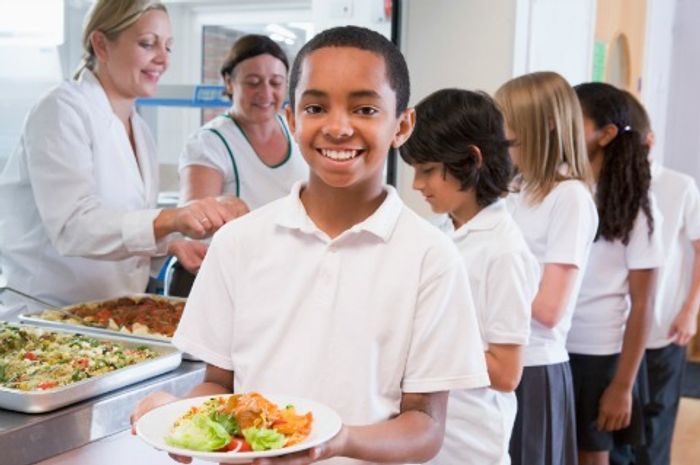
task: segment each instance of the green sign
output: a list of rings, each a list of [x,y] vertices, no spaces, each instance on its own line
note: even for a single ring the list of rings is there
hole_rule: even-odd
[[[605,77],[606,46],[605,42],[597,40],[594,43],[592,77],[592,81],[597,82],[603,82]]]

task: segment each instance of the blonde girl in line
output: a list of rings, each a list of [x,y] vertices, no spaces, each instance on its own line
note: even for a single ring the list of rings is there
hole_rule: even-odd
[[[583,274],[598,225],[597,211],[590,190],[592,178],[585,145],[581,109],[574,91],[564,78],[553,72],[536,72],[507,81],[494,95],[504,115],[508,137],[512,144],[510,154],[519,173],[508,201],[511,212],[540,266],[541,272],[539,287],[532,304],[531,342],[524,348],[522,381],[516,391],[518,410],[509,448],[513,465],[575,465],[577,461],[573,390],[569,359],[565,344]]]

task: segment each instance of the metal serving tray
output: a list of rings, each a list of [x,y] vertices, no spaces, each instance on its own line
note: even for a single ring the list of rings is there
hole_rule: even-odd
[[[21,322],[33,324],[34,325],[97,335],[106,335],[145,341],[152,341],[170,344],[172,338],[165,336],[134,334],[106,328],[61,322],[42,319],[38,316],[45,310],[19,314],[18,318]],[[186,298],[174,297],[169,297],[153,294],[134,294],[123,296],[137,301],[144,298],[150,298],[157,301],[176,302],[185,302]],[[105,299],[107,300],[92,301],[80,304],[57,308],[57,310],[69,312],[73,308],[81,306],[99,306],[117,299]],[[199,359],[188,353],[184,353],[183,358],[187,360],[198,361]]]
[[[139,341],[130,338],[91,334],[81,331],[71,331],[54,328],[38,328],[34,325],[26,324],[26,326],[50,332],[87,334],[101,341],[115,342],[129,348],[135,348],[139,346],[146,346],[159,354],[156,358],[148,360],[110,372],[54,389],[34,391],[24,391],[0,387],[0,408],[27,413],[44,413],[153,377],[175,369],[180,365],[182,354],[169,344],[153,342]]]

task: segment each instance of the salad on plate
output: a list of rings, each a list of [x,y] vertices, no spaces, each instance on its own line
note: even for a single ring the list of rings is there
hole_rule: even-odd
[[[311,431],[314,419],[312,412],[298,414],[293,404],[277,405],[258,393],[253,393],[211,397],[202,404],[192,406],[173,423],[169,435],[165,437],[166,444],[176,447],[205,452],[255,452],[279,449],[296,445],[306,439]]]

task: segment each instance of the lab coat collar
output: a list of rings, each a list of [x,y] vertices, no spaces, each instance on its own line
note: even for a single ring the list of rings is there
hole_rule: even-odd
[[[102,85],[94,73],[90,69],[85,69],[79,76],[78,80],[86,96],[94,106],[94,109],[103,116],[110,118],[115,117],[111,104]]]

